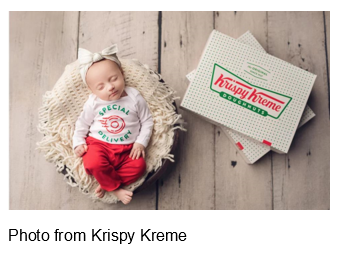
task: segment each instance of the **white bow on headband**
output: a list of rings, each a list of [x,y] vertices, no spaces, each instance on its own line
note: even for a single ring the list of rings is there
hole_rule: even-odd
[[[121,67],[121,64],[119,60],[116,55],[118,51],[117,45],[113,43],[113,45],[97,53],[93,53],[85,49],[81,48],[79,48],[78,52],[79,68],[82,79],[85,84],[86,84],[86,79],[85,81],[86,74],[90,66],[94,63],[99,61],[103,59],[107,59],[111,60],[115,62]]]

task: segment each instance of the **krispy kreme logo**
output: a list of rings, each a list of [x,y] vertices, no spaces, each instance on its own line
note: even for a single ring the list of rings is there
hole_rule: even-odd
[[[211,89],[219,94],[223,98],[229,101],[247,109],[263,116],[269,116],[276,119],[281,115],[292,99],[291,97],[258,87],[249,83],[217,64],[214,65],[213,73],[211,83]]]

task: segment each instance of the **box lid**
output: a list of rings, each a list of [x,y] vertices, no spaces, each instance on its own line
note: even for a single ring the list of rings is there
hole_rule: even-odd
[[[193,80],[190,84],[181,104],[182,107],[190,110],[214,121],[255,139],[271,147],[275,150],[287,153],[313,85],[316,75],[301,69],[252,47],[246,45],[215,30],[210,35]]]

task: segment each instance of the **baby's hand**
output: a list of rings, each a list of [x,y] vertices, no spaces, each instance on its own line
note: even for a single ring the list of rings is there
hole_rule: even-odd
[[[132,160],[137,159],[142,155],[144,159],[145,157],[145,148],[142,144],[135,142],[130,153],[129,157],[133,158],[132,159]]]
[[[79,157],[83,156],[84,153],[87,152],[88,146],[85,144],[84,144],[77,146],[74,150],[75,154]]]

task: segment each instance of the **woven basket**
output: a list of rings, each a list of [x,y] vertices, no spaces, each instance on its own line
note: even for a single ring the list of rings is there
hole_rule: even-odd
[[[83,106],[91,92],[83,82],[78,70],[78,60],[66,66],[64,72],[51,91],[46,92],[43,98],[43,104],[39,110],[39,122],[38,129],[44,136],[41,141],[37,143],[39,149],[44,155],[46,160],[55,164],[58,172],[63,173],[68,184],[74,187],[78,187],[81,192],[88,195],[95,200],[100,200],[106,203],[116,203],[118,200],[113,192],[107,192],[103,198],[97,198],[94,192],[98,184],[94,177],[86,174],[83,165],[82,158],[76,156],[73,151],[72,146],[72,138],[76,121],[82,110]],[[146,149],[146,173],[138,180],[125,188],[132,191],[139,192],[150,185],[155,183],[161,176],[167,172],[169,164],[174,161],[174,152],[176,147],[179,134],[179,130],[183,130],[181,116],[177,113],[177,109],[174,100],[176,99],[174,90],[165,83],[160,75],[152,70],[146,65],[141,64],[138,60],[134,60],[120,59],[124,73],[126,86],[135,87],[145,99],[153,116],[154,122],[154,126],[151,138],[149,144]]]

